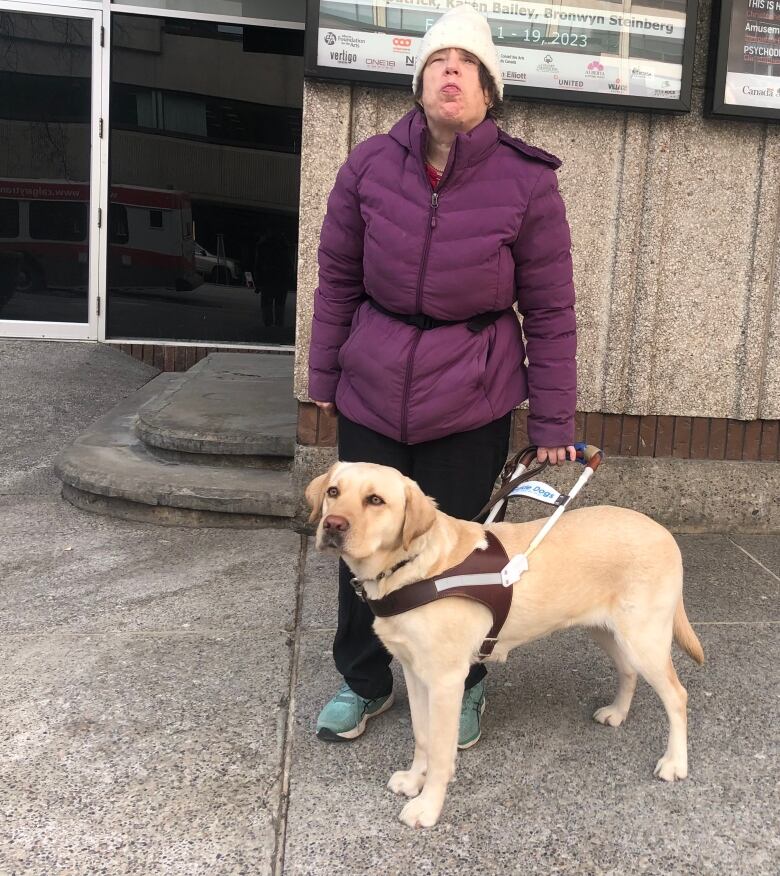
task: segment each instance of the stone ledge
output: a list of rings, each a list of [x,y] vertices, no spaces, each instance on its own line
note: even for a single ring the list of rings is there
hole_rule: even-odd
[[[780,532],[780,463],[757,462],[607,457],[595,476],[576,498],[571,507],[602,504],[625,506],[644,513],[676,532]],[[337,458],[335,449],[298,446],[293,476],[300,503],[299,516],[305,520],[308,513],[303,497],[303,490],[310,479],[323,472]],[[517,522],[544,517],[551,513],[551,508],[533,500],[512,499],[506,520]],[[561,469],[546,469],[539,478],[563,492],[571,488],[579,475],[580,467],[569,463]]]
[[[646,514],[676,532],[738,531],[743,532],[780,531],[780,463],[745,462],[608,457],[593,478],[574,501],[573,508],[603,504],[626,506]],[[549,513],[549,507],[532,500],[513,500],[507,519],[519,521],[542,517]],[[572,486],[578,476],[579,470],[570,465],[561,470],[545,469],[540,478],[564,492]]]
[[[264,514],[289,517],[295,513],[296,501],[292,491],[292,479],[289,473],[256,469],[243,470],[182,463],[164,463],[144,452],[141,445],[103,447],[95,445],[81,445],[77,442],[58,456],[55,468],[57,475],[65,484],[86,492],[123,499],[152,506],[156,505],[226,513]]]
[[[193,528],[270,529],[299,529],[295,518],[266,515],[223,512],[157,505],[149,505],[115,497],[97,495],[63,484],[62,497],[75,507],[85,511],[128,521],[154,524],[160,526],[171,526]]]
[[[97,421],[70,446],[60,453],[55,462],[55,472],[65,485],[80,492],[153,507],[158,506],[202,512],[293,518],[298,502],[291,472],[250,468],[241,468],[163,461],[152,456],[138,437],[134,429],[137,409],[161,391],[179,384],[182,377],[165,374],[156,378]]]
[[[293,457],[297,419],[297,403],[292,393],[292,356],[270,354],[214,353],[208,356],[139,407],[136,432],[144,443],[164,450],[217,455]]]
[[[258,469],[281,471],[289,471],[292,464],[292,457],[272,455],[264,455],[260,456],[248,455],[209,453],[193,452],[165,449],[143,442],[146,452],[151,456],[165,463],[183,463],[231,468]],[[137,422],[136,433],[138,433]]]

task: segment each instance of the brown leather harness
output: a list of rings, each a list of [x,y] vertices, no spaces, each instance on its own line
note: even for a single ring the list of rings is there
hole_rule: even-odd
[[[390,617],[443,598],[452,597],[465,597],[479,602],[487,607],[493,615],[493,624],[479,650],[478,655],[480,659],[490,656],[507,617],[512,603],[513,585],[502,583],[501,570],[507,566],[509,559],[503,546],[491,532],[485,531],[488,546],[485,550],[476,549],[461,563],[434,576],[404,586],[377,600],[370,599],[367,595],[362,582],[353,577],[352,584],[359,598],[364,600],[376,617]],[[391,572],[397,570],[403,563],[395,567]]]
[[[513,585],[528,568],[528,558],[588,479],[597,469],[604,456],[603,451],[593,445],[577,444],[577,457],[586,465],[585,470],[568,495],[562,495],[554,502],[558,507],[524,552],[510,559],[501,543],[490,531],[483,530],[488,545],[485,550],[476,549],[461,563],[435,576],[406,585],[378,600],[369,599],[361,580],[353,578],[352,585],[358,597],[366,603],[376,617],[390,617],[446,597],[465,597],[484,604],[493,614],[493,624],[479,650],[478,657],[483,659],[491,655],[512,604]],[[507,499],[516,487],[534,477],[548,464],[544,462],[531,469],[526,465],[536,454],[537,446],[529,445],[508,461],[501,475],[501,488],[474,519],[479,519],[501,502],[498,514],[494,513],[490,522],[503,520]],[[388,577],[414,558],[409,557],[372,579],[377,582]],[[522,468],[525,474],[516,474]]]

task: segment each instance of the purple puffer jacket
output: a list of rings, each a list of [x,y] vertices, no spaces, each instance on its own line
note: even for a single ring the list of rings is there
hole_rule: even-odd
[[[356,146],[340,170],[330,196],[319,247],[319,287],[316,292],[309,363],[309,396],[316,401],[334,401],[344,416],[395,440],[413,444],[480,427],[529,399],[529,440],[540,446],[564,446],[573,442],[576,393],[576,338],[570,233],[555,171],[561,160],[506,134],[487,119],[467,134],[457,134],[442,179],[434,195],[423,166],[427,131],[424,113],[413,109],[386,134],[375,136]],[[510,310],[477,334],[461,324],[423,331],[377,311],[367,298],[396,313],[423,314],[442,320],[467,320],[477,314],[508,309],[517,300],[524,328]]]

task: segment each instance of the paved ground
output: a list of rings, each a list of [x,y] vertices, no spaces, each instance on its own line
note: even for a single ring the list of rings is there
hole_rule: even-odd
[[[718,534],[679,536],[685,559],[687,608],[708,656],[703,669],[676,653],[676,664],[690,695],[690,780],[670,787],[652,778],[652,768],[665,745],[666,720],[656,696],[642,683],[625,728],[607,729],[590,721],[592,710],[610,700],[614,681],[606,658],[576,631],[517,651],[506,666],[491,669],[483,740],[462,756],[440,826],[414,833],[395,820],[401,804],[383,787],[391,772],[410,758],[411,728],[401,681],[399,704],[350,746],[317,743],[312,732],[317,710],[338,683],[329,652],[335,615],[334,565],[293,532],[166,529],[92,516],[62,502],[50,464],[56,452],[88,423],[154,375],[152,370],[105,347],[77,344],[0,341],[0,522],[4,535],[0,564],[0,874],[139,874],[493,874],[776,874],[780,858],[778,744],[780,721],[780,537]]]

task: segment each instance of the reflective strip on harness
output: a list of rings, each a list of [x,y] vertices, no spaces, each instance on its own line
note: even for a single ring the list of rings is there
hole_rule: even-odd
[[[486,549],[474,549],[465,560],[441,573],[441,577],[424,579],[405,585],[377,600],[367,599],[362,582],[356,582],[356,591],[377,617],[390,617],[443,598],[452,597],[462,597],[475,600],[489,609],[493,617],[493,624],[479,649],[479,658],[490,656],[511,607],[512,597],[512,587],[505,584],[502,578],[502,572],[511,561],[498,538],[491,531],[485,531]]]
[[[498,573],[468,574],[452,576],[435,580],[435,586],[438,592],[461,586],[493,585],[498,584],[502,584],[502,577],[500,572]]]

